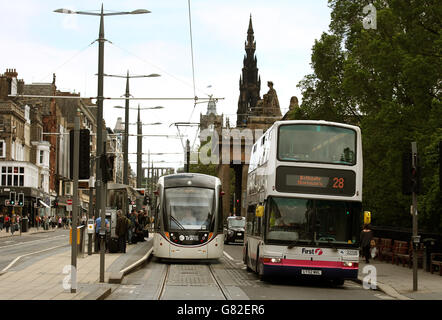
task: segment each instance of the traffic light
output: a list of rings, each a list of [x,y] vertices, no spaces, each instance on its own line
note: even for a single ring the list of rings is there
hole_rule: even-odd
[[[439,144],[439,176],[439,190],[442,190],[442,141],[440,141]]]
[[[411,195],[412,193],[412,182],[411,178],[412,164],[411,152],[404,152],[402,155],[402,193],[405,195]]]
[[[113,180],[114,160],[115,156],[108,156],[104,154],[103,154],[100,159],[100,163],[102,170],[102,181],[106,183]]]
[[[10,194],[10,205],[13,206],[15,205],[16,199],[16,192],[11,191]]]
[[[24,193],[19,193],[18,196],[18,206],[19,206],[23,207],[24,205]]]
[[[52,207],[54,208],[58,208],[59,202],[58,204],[58,199],[56,199],[52,201]]]
[[[79,179],[90,179],[90,131],[87,129],[81,129],[80,132],[79,160]],[[74,130],[70,130],[70,175],[73,180],[73,165],[74,161],[73,157],[74,151]]]
[[[411,195],[413,192],[417,194],[421,194],[421,169],[419,163],[419,159],[420,158],[416,157],[416,167],[414,168],[412,164],[412,152],[404,152],[402,156],[402,193],[406,195]]]

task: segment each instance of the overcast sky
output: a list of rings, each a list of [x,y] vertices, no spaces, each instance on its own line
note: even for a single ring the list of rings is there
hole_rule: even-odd
[[[188,0],[127,0],[123,1],[113,0],[16,0],[12,1],[1,1],[0,12],[1,29],[0,72],[4,73],[7,68],[15,68],[26,84],[52,81],[52,73],[56,74],[56,85],[59,90],[80,92],[81,96],[92,97],[97,94],[98,45],[95,41],[98,37],[99,17],[82,15],[70,15],[54,13],[55,9],[63,8],[85,11],[98,11],[103,3],[105,12],[114,11],[131,11],[135,9],[147,9],[152,13],[139,15],[108,16],[104,22],[106,36],[104,73],[122,75],[145,75],[158,72],[160,78],[130,79],[130,94],[136,98],[147,97],[163,98],[170,97],[194,97]],[[259,72],[262,81],[261,96],[268,91],[267,81],[273,81],[283,114],[288,110],[290,96],[297,96],[301,102],[301,93],[296,86],[303,77],[311,72],[311,49],[315,40],[320,38],[322,32],[327,32],[330,21],[330,11],[325,0],[304,1],[300,0],[190,0],[196,96],[203,98],[210,94],[223,99],[218,102],[217,111],[230,118],[230,124],[236,124],[236,114],[239,92],[239,81],[245,52],[244,47],[250,15],[252,15]],[[162,122],[162,126],[143,126],[143,134],[177,134],[177,128],[171,123],[187,121],[199,122],[200,113],[206,113],[207,103],[194,105],[193,101],[131,101],[130,108],[164,106],[163,110],[147,110],[142,112],[143,123]],[[143,141],[143,152],[182,152],[180,139],[145,137]],[[112,107],[116,105],[124,105],[124,101],[104,101],[104,116],[108,127],[114,128],[118,117],[124,118],[124,110]],[[105,78],[104,91],[106,97],[119,97],[125,94],[125,79]],[[151,156],[155,160],[172,161],[183,160],[183,155],[171,156]],[[197,130],[181,128],[187,133],[192,145]],[[129,152],[136,152],[136,136],[129,139]],[[136,122],[137,111],[131,109],[129,122]],[[155,166],[169,166],[178,167],[177,163],[159,163]],[[136,133],[136,126],[130,125],[130,133]],[[136,155],[129,155],[129,161],[136,161]]]

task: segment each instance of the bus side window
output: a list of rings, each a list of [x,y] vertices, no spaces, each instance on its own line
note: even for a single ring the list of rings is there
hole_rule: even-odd
[[[249,235],[253,235],[254,231],[254,222],[256,218],[255,215],[255,210],[256,206],[252,205],[248,207],[246,222],[246,233]]]

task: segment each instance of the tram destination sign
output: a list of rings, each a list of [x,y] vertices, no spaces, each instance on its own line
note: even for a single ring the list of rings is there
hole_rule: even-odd
[[[356,176],[354,172],[350,170],[343,170],[316,168],[295,167],[281,166],[277,168],[276,175],[276,191],[281,192],[315,194],[330,195],[353,196],[355,192]]]

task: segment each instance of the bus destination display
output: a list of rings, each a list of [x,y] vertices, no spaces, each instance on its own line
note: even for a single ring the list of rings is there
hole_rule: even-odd
[[[282,166],[277,168],[276,183],[277,191],[282,192],[298,193],[319,194],[336,195],[353,196],[355,192],[355,173],[350,170],[342,170],[328,169],[293,167],[286,167]]]

